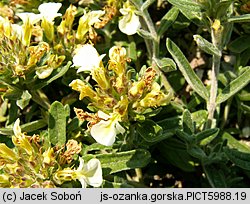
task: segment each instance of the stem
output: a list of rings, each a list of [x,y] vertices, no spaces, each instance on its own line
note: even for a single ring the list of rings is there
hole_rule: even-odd
[[[163,85],[168,92],[173,93],[174,93],[174,91],[163,72],[159,69],[155,61],[156,58],[159,58],[160,37],[157,33],[155,27],[155,26],[147,10],[148,9],[142,10],[141,9],[141,5],[134,1],[135,0],[130,0],[131,3],[136,7],[138,11],[141,11],[141,16],[143,19],[145,23],[142,24],[143,27],[145,27],[144,29],[149,31],[150,32],[153,39],[151,40],[145,39],[145,42],[149,56],[151,60],[151,64],[154,69],[156,70],[157,74],[161,76],[162,81]]]
[[[208,121],[206,126],[207,128],[211,128],[213,126],[214,114],[216,107],[216,100],[218,88],[218,76],[220,68],[220,63],[221,57],[216,55],[213,55],[212,62],[211,84],[210,93],[210,97],[207,105],[208,113]],[[212,42],[214,46],[216,46],[220,51],[221,53],[221,34],[220,30],[216,30],[213,28],[212,27],[211,32]]]

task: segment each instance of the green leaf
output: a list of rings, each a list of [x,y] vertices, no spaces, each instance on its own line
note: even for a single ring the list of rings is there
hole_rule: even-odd
[[[219,129],[218,128],[215,128],[211,129],[205,130],[201,132],[196,134],[195,137],[196,143],[199,143],[199,145],[204,146],[208,144],[218,135],[219,131]]]
[[[250,67],[246,67],[247,70],[235,79],[228,84],[218,95],[216,100],[217,104],[219,104],[225,101],[231,97],[247,85],[250,81]]]
[[[183,131],[189,134],[193,134],[194,132],[194,125],[192,119],[191,113],[186,109],[185,109],[183,113],[182,123],[183,129]]]
[[[207,90],[199,78],[191,67],[188,61],[184,55],[175,43],[168,38],[166,43],[167,47],[168,50],[174,59],[178,66],[184,77],[188,83],[198,95],[199,94],[203,99],[208,100],[208,95],[209,95]]]
[[[160,26],[158,27],[157,32],[158,36],[162,36],[174,22],[176,19],[179,13],[179,9],[176,7],[172,7],[163,17],[160,22]]]
[[[189,172],[195,171],[195,162],[194,162],[192,157],[187,153],[186,146],[183,142],[175,138],[171,137],[171,138],[165,140],[157,144],[157,148],[161,154],[160,155],[159,160],[164,160],[161,162],[169,163],[179,168],[184,171]]]
[[[191,135],[180,130],[177,130],[176,133],[177,136],[183,141],[189,144],[190,142],[190,144],[193,143],[194,139],[195,138]]]
[[[187,151],[190,155],[194,157],[199,159],[200,160],[206,159],[207,157],[207,156],[203,150],[199,147],[196,145],[190,145],[189,147],[188,145]]]
[[[29,84],[28,86],[33,90],[40,89],[49,84],[53,81],[63,76],[68,70],[71,64],[70,60],[65,66],[61,68],[57,68],[57,69],[53,71],[49,78],[43,79],[44,80],[39,80],[35,81],[35,84]]]
[[[245,15],[235,16],[231,17],[227,19],[228,21],[229,22],[234,23],[249,22],[250,22],[250,14],[243,14]]]
[[[142,149],[136,149],[138,150],[133,150],[124,152],[112,153],[105,154],[89,155],[84,155],[83,158],[85,160],[89,160],[92,158],[96,158],[100,160],[102,168],[103,168],[103,175],[106,175],[126,170],[132,169],[145,167],[150,161],[151,160],[151,156],[149,151]]]
[[[231,149],[236,149],[241,152],[250,153],[250,147],[245,144],[240,142],[231,135],[229,133],[225,132],[222,135],[222,139],[227,140],[227,143],[228,147],[233,148]]]
[[[20,126],[22,131],[23,132],[32,132],[40,129],[45,127],[46,125],[47,127],[47,123],[42,119],[34,121],[27,123],[26,123]],[[0,128],[0,134],[5,135],[9,135],[9,136],[14,134],[13,129],[14,128]]]
[[[192,113],[191,116],[192,114],[192,119],[195,124],[195,126],[197,129],[202,127],[203,123],[204,125],[207,120],[208,114],[209,113],[205,110],[199,110],[197,111]]]
[[[156,123],[152,120],[146,120],[142,123],[138,123],[136,129],[140,135],[144,140],[148,142],[153,143],[160,141],[167,138],[168,136],[172,136],[172,134],[171,133],[167,134],[162,134],[162,127]]]
[[[155,2],[155,0],[147,0],[142,4],[141,9],[141,11],[143,11],[149,7],[149,6]]]
[[[168,0],[168,2],[182,10],[182,9],[187,10],[194,12],[201,12],[202,10],[202,5],[195,2],[196,1],[188,0]]]
[[[211,187],[216,188],[223,188],[227,187],[226,180],[224,173],[224,171],[217,166],[219,165],[212,164],[210,165],[206,165],[203,167],[207,178],[211,186]]]
[[[143,38],[152,40],[153,38],[151,33],[147,31],[142,29],[138,29],[137,32],[137,34]]]
[[[48,132],[50,140],[50,142],[54,145],[58,145],[60,146],[65,144],[66,140],[66,120],[67,114],[64,107],[60,102],[56,101],[54,102],[53,102],[50,108],[49,113]]]
[[[228,45],[228,49],[231,51],[236,53],[240,53],[244,51],[248,48],[250,47],[250,42],[249,44],[250,39],[250,36],[248,35],[245,35],[241,36],[233,41]]]
[[[137,59],[136,44],[134,41],[130,43],[129,43],[127,47],[127,52],[129,53],[127,53],[129,58],[136,61]]]
[[[103,181],[105,182],[103,182],[101,187],[104,188],[134,188],[134,186],[127,183],[122,183],[112,182],[105,180]]]
[[[172,59],[168,58],[162,58],[160,59],[154,58],[154,60],[159,68],[164,72],[168,72],[175,71],[177,69],[176,66],[175,62]]]
[[[29,103],[29,102],[32,97],[30,93],[26,90],[24,91],[23,92],[21,96],[21,98],[16,101],[17,106],[23,110]]]
[[[221,56],[221,54],[220,50],[211,43],[202,37],[203,36],[198,35],[194,35],[193,37],[197,44],[199,48],[208,54],[212,55]]]
[[[227,147],[226,148],[225,146],[224,151],[228,157],[233,163],[241,168],[246,170],[250,170],[250,153],[247,153],[241,152],[235,149],[231,149]]]

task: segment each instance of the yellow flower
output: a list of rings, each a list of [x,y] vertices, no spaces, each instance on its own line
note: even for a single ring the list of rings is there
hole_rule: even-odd
[[[97,94],[91,87],[81,80],[79,79],[75,79],[77,80],[73,80],[69,85],[73,90],[81,92],[80,93],[79,99],[81,100],[86,97],[88,97],[93,101],[97,100],[98,99]]]
[[[94,11],[91,11],[87,13],[86,12],[84,9],[84,15],[80,18],[79,23],[79,25],[77,29],[76,38],[80,41],[82,41],[86,34],[92,27],[95,23],[99,23],[100,22],[99,18],[105,14],[105,11],[98,10]]]
[[[136,33],[137,31],[141,26],[139,19],[139,18],[135,13],[136,10],[134,6],[129,3],[129,1],[128,1],[123,4],[123,8],[122,8],[119,10],[122,15],[123,15],[121,19],[119,21],[118,26],[121,31],[122,32],[128,35],[132,35]]]

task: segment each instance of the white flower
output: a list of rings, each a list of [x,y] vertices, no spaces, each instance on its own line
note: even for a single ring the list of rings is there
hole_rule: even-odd
[[[40,14],[36,14],[28,12],[24,12],[22,13],[17,13],[16,15],[22,20],[25,25],[26,23],[29,19],[30,24],[32,24],[32,25],[38,22],[39,20],[40,22],[41,16]]]
[[[100,57],[97,51],[93,46],[89,44],[86,44],[76,50],[76,53],[73,58],[73,65],[71,66],[79,66],[77,73],[85,71],[90,71],[96,67],[100,67],[99,66],[102,60],[102,58],[106,55],[101,55]]]
[[[82,187],[85,188],[87,187],[87,184],[93,186],[93,187],[97,187],[101,186],[103,180],[102,177],[102,171],[101,164],[99,160],[95,158],[91,159],[87,164],[84,164],[84,160],[80,157],[79,156],[80,164],[78,168],[75,172],[75,179],[78,179],[81,183]]]
[[[61,7],[63,5],[60,3],[56,3],[51,2],[47,3],[44,3],[39,6],[38,9],[42,17],[46,19],[47,21],[52,22],[55,20],[53,19],[59,16],[63,16],[62,15],[61,13],[57,13]]]
[[[123,15],[122,17],[119,21],[118,26],[121,31],[122,32],[128,35],[132,35],[136,33],[137,31],[141,26],[139,19],[139,17],[135,14],[135,10],[134,6],[132,6],[128,1],[123,4],[123,8],[122,8],[119,10],[122,15]]]
[[[98,116],[103,119],[103,120],[92,126],[90,132],[92,137],[99,143],[106,146],[110,146],[115,142],[115,138],[117,134],[122,133],[122,135],[125,131],[125,130],[119,123],[119,115],[113,115],[111,116],[106,114],[101,111],[98,111]]]

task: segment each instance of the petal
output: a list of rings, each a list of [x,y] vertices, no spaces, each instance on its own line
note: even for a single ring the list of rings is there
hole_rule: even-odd
[[[53,21],[55,17],[60,16],[63,14],[57,13],[61,7],[63,5],[60,3],[48,2],[50,3],[44,3],[39,6],[38,9],[42,16],[49,21]]]
[[[20,119],[18,118],[15,122],[13,127],[13,131],[15,136],[18,136],[22,134],[21,132],[20,123]]]
[[[22,12],[24,13],[19,13],[15,14],[23,21],[24,24],[29,18],[30,23],[33,24],[37,23],[41,18],[41,15],[40,14],[36,14],[29,12]]]
[[[122,32],[128,35],[132,35],[135,34],[140,27],[140,24],[139,17],[133,13],[131,13],[127,15],[122,17],[119,21],[118,26],[121,31]]]
[[[91,159],[87,164],[87,167],[88,171],[85,176],[86,176],[86,182],[90,185],[95,187],[99,187],[102,183],[103,179],[102,178],[102,171],[101,164],[99,160],[94,158],[95,159]]]
[[[75,57],[74,55],[73,60],[73,66],[80,66],[80,67],[77,71],[77,73],[84,71],[91,71],[94,67],[99,66],[100,61],[98,52],[97,51],[92,45],[88,44],[85,44],[87,45],[83,45],[80,49],[79,47],[76,51]]]
[[[82,168],[83,170],[84,165],[84,161],[80,156],[79,159],[80,163],[78,168],[77,171],[81,170]]]
[[[80,181],[80,182],[82,186],[82,188],[86,188],[87,186],[87,182],[86,182],[84,177],[80,178],[77,179]]]
[[[95,24],[95,23],[100,22],[99,18],[105,14],[105,11],[99,10],[95,10],[97,11],[92,11],[87,14],[88,16],[88,22],[89,20],[88,25],[91,26]]]
[[[46,67],[44,68],[40,68],[36,70],[36,75],[37,75],[39,79],[44,79],[48,77],[52,73],[53,69],[54,68],[49,67],[51,68]]]
[[[125,129],[118,123],[120,122],[116,122],[115,125],[115,127],[118,135],[119,133],[124,134],[125,133]]]
[[[106,121],[102,120],[100,122],[92,126],[91,130],[90,132],[92,137],[99,143],[106,146],[111,146],[115,141],[116,134],[116,130],[114,126],[115,124],[110,120]]]
[[[99,117],[105,120],[107,120],[111,117],[109,115],[99,110],[98,113],[97,111],[98,117]]]

